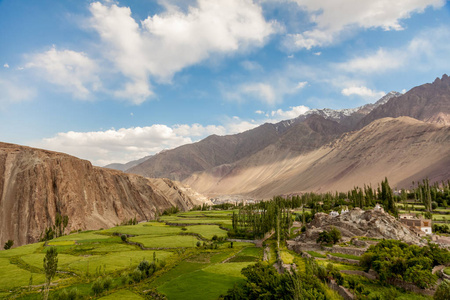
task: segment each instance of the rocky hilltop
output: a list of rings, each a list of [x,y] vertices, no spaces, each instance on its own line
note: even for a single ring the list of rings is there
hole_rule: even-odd
[[[138,221],[154,219],[156,214],[175,205],[185,210],[200,202],[190,192],[178,183],[165,179],[152,179],[108,169],[93,167],[90,162],[64,154],[10,144],[0,143],[0,244],[2,245],[9,239],[13,239],[15,246],[36,242],[47,227],[51,227],[55,223],[55,214],[68,215],[69,221],[66,232],[81,229],[92,229],[107,228],[135,217]]]
[[[408,227],[401,223],[394,217],[380,210],[373,209],[365,211],[359,208],[354,208],[348,212],[334,217],[324,213],[316,213],[314,220],[310,223],[306,232],[295,239],[297,241],[307,243],[315,243],[321,231],[329,231],[333,226],[340,230],[344,241],[356,236],[383,239],[391,239],[400,240],[410,244],[415,244],[419,245],[423,243],[422,239]]]

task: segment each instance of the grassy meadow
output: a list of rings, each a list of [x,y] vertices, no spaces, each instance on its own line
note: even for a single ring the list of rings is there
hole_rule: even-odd
[[[217,299],[236,283],[244,280],[241,269],[262,259],[262,249],[254,247],[252,243],[234,242],[232,249],[230,242],[226,242],[227,231],[223,229],[231,226],[232,211],[191,211],[163,217],[158,221],[146,222],[135,225],[119,226],[104,230],[81,232],[59,237],[49,241],[32,244],[0,252],[0,299],[42,299],[41,292],[45,282],[43,262],[46,252],[51,246],[58,250],[58,271],[52,282],[49,299],[61,299],[72,293],[76,293],[80,299],[147,299],[149,291],[166,295],[170,299],[200,299]],[[158,268],[153,275],[138,282],[132,280],[132,273],[143,259],[157,264]],[[99,293],[93,293],[93,283],[100,278],[109,282],[108,287]],[[126,243],[121,239],[122,234],[127,236]]]

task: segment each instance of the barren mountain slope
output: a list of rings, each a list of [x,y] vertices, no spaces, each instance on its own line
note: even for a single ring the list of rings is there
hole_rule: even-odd
[[[408,117],[388,118],[375,121],[359,131],[345,134],[337,141],[305,154],[293,156],[291,151],[272,145],[246,159],[239,161],[228,174],[224,175],[213,171],[194,174],[183,182],[206,194],[247,194],[255,197],[268,198],[274,195],[294,193],[305,191],[346,191],[358,185],[369,184],[376,184],[387,176],[392,186],[396,186],[400,183],[409,188],[409,180],[417,180],[428,176],[431,181],[450,178],[450,126],[425,123]]]
[[[172,150],[165,151],[153,156],[147,160],[140,164],[127,170],[128,172],[149,177],[164,177],[176,180],[180,180],[184,179],[194,172],[203,171],[219,165],[230,163],[252,154],[264,148],[275,141],[280,137],[275,124],[265,124],[254,129],[239,134],[223,136],[212,135],[196,143],[181,146]]]
[[[183,209],[187,209],[198,203],[194,198],[186,195],[178,184],[166,179],[149,179],[136,175],[126,174],[119,171],[93,167],[90,162],[64,154],[4,143],[0,143],[0,244],[3,245],[6,240],[11,239],[18,245],[35,242],[46,228],[53,225],[56,213],[69,216],[69,224],[67,230],[107,228],[126,220],[136,217],[138,221],[155,218],[155,212],[161,212],[170,207],[176,205]]]
[[[391,117],[408,116],[426,122],[450,125],[450,79],[445,73],[440,80],[438,77],[433,83],[425,84],[414,88],[401,96],[390,99],[387,103],[376,108],[360,121],[356,128],[361,128],[375,120],[386,117]]]

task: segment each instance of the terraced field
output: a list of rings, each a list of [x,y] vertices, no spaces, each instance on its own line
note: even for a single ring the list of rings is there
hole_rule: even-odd
[[[166,295],[171,299],[197,299],[200,294],[202,299],[216,299],[219,295],[224,293],[236,283],[243,280],[241,269],[261,259],[263,250],[255,248],[253,244],[234,242],[231,249],[230,243],[225,241],[228,232],[222,228],[231,225],[231,211],[210,211],[206,212],[187,212],[161,218],[160,222],[148,222],[127,226],[119,226],[104,230],[75,233],[50,240],[46,244],[42,242],[0,252],[0,298],[31,299],[41,299],[40,292],[45,281],[43,262],[46,251],[51,247],[56,247],[58,254],[58,272],[51,288],[50,298],[76,291],[81,298],[106,299],[146,299],[145,293],[151,288],[155,291]],[[132,280],[132,273],[143,259],[155,263],[159,266],[155,275],[137,282]],[[94,281],[98,278],[110,278],[111,282],[110,286],[99,294],[95,295],[92,288]],[[126,242],[122,240],[121,235],[126,235]]]

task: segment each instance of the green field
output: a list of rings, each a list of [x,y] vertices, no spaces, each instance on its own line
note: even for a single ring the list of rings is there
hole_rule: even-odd
[[[197,237],[188,235],[161,236],[157,236],[149,235],[151,236],[143,235],[129,238],[129,240],[133,242],[137,242],[141,244],[147,248],[164,248],[195,247],[198,240]]]

